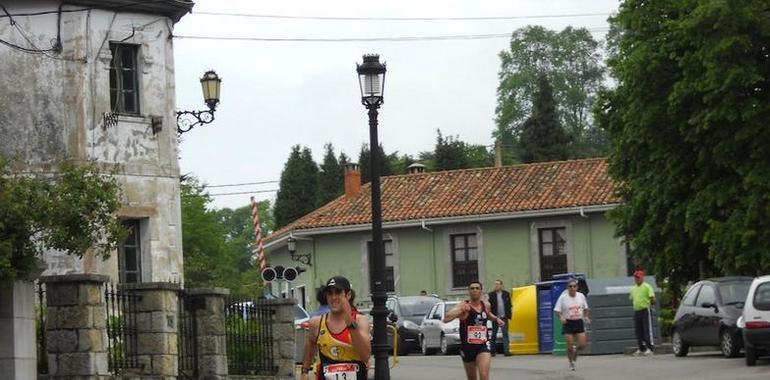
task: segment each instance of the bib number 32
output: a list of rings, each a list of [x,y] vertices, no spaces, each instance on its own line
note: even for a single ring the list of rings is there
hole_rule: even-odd
[[[483,344],[487,342],[487,326],[468,326],[467,331],[467,340],[469,344]]]
[[[357,380],[357,374],[359,369],[358,364],[352,363],[341,363],[337,364],[332,364],[324,366],[323,371],[325,380]]]

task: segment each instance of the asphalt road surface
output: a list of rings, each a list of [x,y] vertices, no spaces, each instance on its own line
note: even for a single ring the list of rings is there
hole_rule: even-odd
[[[670,354],[658,355],[650,357],[638,357],[619,355],[607,355],[585,356],[579,358],[576,371],[569,371],[567,359],[562,356],[555,357],[550,355],[527,355],[508,357],[500,355],[493,358],[490,379],[498,380],[509,379],[531,379],[535,380],[578,379],[620,380],[651,379],[657,380],[670,379],[717,380],[770,379],[770,360],[759,360],[755,367],[746,367],[744,357],[729,359],[723,358],[719,352],[692,353],[684,358],[678,358]],[[399,357],[398,365],[391,370],[391,380],[465,380],[461,359],[457,356],[422,356],[413,354],[405,357]]]

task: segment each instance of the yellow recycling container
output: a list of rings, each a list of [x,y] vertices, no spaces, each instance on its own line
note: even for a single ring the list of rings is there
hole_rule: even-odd
[[[509,351],[513,354],[538,354],[537,307],[537,297],[536,286],[532,285],[523,287],[513,288],[511,292],[512,309],[512,318],[508,327],[509,335]]]

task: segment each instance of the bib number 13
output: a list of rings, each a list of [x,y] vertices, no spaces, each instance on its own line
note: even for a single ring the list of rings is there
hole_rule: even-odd
[[[358,365],[353,363],[341,363],[339,364],[334,364],[328,365],[324,367],[324,376],[325,380],[357,380]]]

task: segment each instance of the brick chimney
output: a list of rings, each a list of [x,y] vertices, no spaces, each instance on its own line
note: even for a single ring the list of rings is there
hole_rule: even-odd
[[[344,184],[345,196],[349,198],[356,196],[360,192],[361,188],[361,173],[359,169],[359,165],[356,163],[347,163],[344,168]]]

